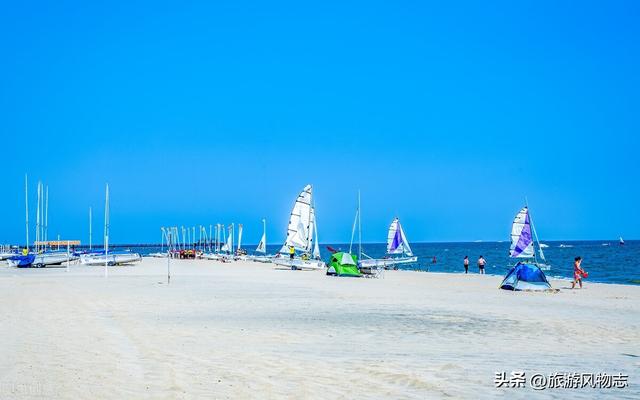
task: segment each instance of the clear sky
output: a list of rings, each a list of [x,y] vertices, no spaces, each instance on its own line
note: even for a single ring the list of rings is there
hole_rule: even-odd
[[[160,226],[243,222],[247,242],[258,242],[262,218],[267,217],[269,243],[282,242],[293,199],[306,183],[314,184],[321,241],[349,241],[358,189],[362,191],[364,240],[384,242],[387,226],[395,214],[402,219],[410,241],[507,240],[512,219],[527,196],[542,239],[640,238],[638,167],[640,84],[640,8],[639,2],[477,1],[247,2],[231,1],[21,2],[4,2],[0,16],[0,129],[2,148],[0,199],[0,243],[24,241],[24,173],[29,173],[31,203],[35,205],[35,182],[40,178],[50,186],[49,235],[87,240],[87,208],[94,207],[94,241],[100,242],[105,182],[111,187],[111,241],[117,243],[160,241]]]

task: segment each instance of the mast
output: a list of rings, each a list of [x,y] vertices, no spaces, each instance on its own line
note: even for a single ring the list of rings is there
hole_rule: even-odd
[[[29,246],[29,223],[28,202],[28,177],[26,173],[25,176],[25,214],[26,242],[26,246],[27,252],[28,254]]]
[[[92,207],[89,207],[89,249],[91,252],[92,248]]]
[[[314,208],[313,201],[313,188],[311,185],[310,192],[309,211],[309,215],[307,229],[307,250],[310,255],[312,253],[313,237],[313,232],[311,232],[311,221],[312,209]]]
[[[317,216],[315,210],[315,205],[314,208],[314,234],[315,238],[313,252],[312,251],[313,258],[321,259],[320,258],[319,239],[317,229]]]
[[[352,227],[351,242],[350,240],[349,252],[351,255],[352,251],[352,245],[354,240],[356,225],[358,221],[358,217],[360,210],[358,205],[354,219],[354,221]]]
[[[361,220],[361,199],[360,190],[358,190],[358,231],[359,241],[358,258],[359,261],[362,257],[362,241]]]
[[[227,238],[227,227],[221,226],[222,239],[223,239],[222,243],[220,247],[220,252],[226,246]]]
[[[214,240],[215,240],[214,247],[214,252],[217,253],[219,252],[219,245],[218,247],[219,239],[219,223],[216,223],[215,237]]]
[[[104,269],[105,278],[108,277],[108,254],[109,232],[109,186],[110,185],[106,184],[105,199],[105,206],[104,229],[104,241],[105,263],[105,271]]]
[[[210,223],[209,228],[208,244],[209,252],[212,252],[212,239],[213,241],[212,234],[212,226]]]
[[[46,192],[45,211],[45,215],[44,234],[44,241],[46,242],[48,239],[48,197],[49,199],[48,192],[48,184],[46,187]],[[45,243],[45,247],[46,249],[46,245]]]
[[[264,218],[262,219],[263,225],[263,236],[262,238],[263,242],[264,250],[263,254],[266,254],[266,246],[267,242],[266,237],[266,218]]]
[[[40,231],[40,216],[41,188],[41,184],[38,180],[37,189],[37,201],[36,222],[36,237],[35,250],[37,254],[39,250],[39,243],[40,239],[39,235]]]
[[[546,261],[540,245],[539,239],[537,234],[533,220],[530,209],[528,205],[528,200],[525,196],[525,203],[529,217],[530,224],[534,235],[535,241],[535,243],[536,241],[538,246],[538,250],[543,261]],[[534,262],[537,263],[537,258],[535,248],[535,244],[534,246]]]

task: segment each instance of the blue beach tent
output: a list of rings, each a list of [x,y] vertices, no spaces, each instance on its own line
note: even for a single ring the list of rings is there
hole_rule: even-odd
[[[519,291],[525,290],[540,291],[551,289],[551,287],[543,271],[539,267],[534,264],[518,263],[508,271],[500,286],[501,289]]]

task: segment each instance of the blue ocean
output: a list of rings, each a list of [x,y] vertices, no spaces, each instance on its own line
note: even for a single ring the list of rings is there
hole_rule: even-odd
[[[548,241],[543,243],[549,247],[543,249],[547,262],[551,266],[551,270],[546,272],[547,276],[561,278],[573,278],[573,258],[580,255],[583,259],[582,267],[590,274],[587,281],[596,282],[640,285],[640,270],[636,263],[640,258],[640,241],[627,240],[624,245],[619,245],[618,241]],[[465,255],[470,257],[470,272],[477,273],[476,259],[481,255],[487,260],[486,273],[503,276],[515,260],[508,258],[509,242],[499,242],[411,243],[412,249],[415,255],[419,257],[416,264],[400,266],[400,269],[453,273],[464,273],[463,260]],[[363,245],[363,252],[372,257],[383,257],[386,250],[386,243],[368,243]],[[157,245],[146,246],[126,245],[113,248],[130,248],[144,255],[161,250],[161,246]],[[328,261],[330,253],[326,246],[339,250],[349,250],[349,244],[322,244],[321,249],[322,258]],[[281,245],[271,245],[267,247],[268,254],[275,254]],[[247,249],[255,248],[255,245],[246,245]],[[357,252],[355,244],[352,251]]]

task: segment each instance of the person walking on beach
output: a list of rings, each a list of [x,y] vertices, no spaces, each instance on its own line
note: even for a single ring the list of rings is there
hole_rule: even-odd
[[[582,258],[579,256],[574,258],[574,279],[572,283],[572,289],[574,289],[576,284],[577,283],[578,283],[580,288],[582,288],[582,278],[585,277],[585,279],[588,275],[582,268],[581,266]]]
[[[477,262],[480,274],[485,274],[485,269],[486,261],[483,257],[481,254]]]
[[[465,274],[468,274],[469,264],[469,260],[468,256],[465,255],[464,260],[464,266]]]
[[[293,246],[289,246],[289,251],[290,259],[294,259],[295,253],[295,248]]]

